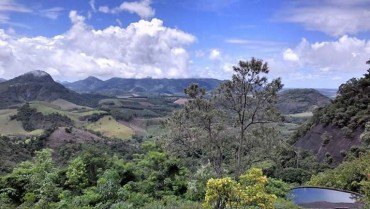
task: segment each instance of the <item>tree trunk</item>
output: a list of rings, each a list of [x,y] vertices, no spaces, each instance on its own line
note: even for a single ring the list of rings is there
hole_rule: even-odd
[[[237,162],[235,172],[235,179],[237,179],[238,180],[241,173],[241,162],[243,146],[244,136],[244,127],[243,122],[240,127],[240,136],[238,149],[237,154]]]

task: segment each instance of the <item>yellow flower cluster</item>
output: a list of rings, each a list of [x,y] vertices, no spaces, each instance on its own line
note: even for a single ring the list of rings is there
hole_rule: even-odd
[[[229,177],[218,179],[208,179],[205,200],[203,206],[210,209],[212,208],[216,209],[233,208],[233,209],[244,208],[248,206],[258,207],[262,209],[274,209],[274,204],[277,198],[275,195],[268,194],[265,189],[267,178],[263,174],[261,169],[251,168],[253,169],[248,170],[244,175],[240,176],[240,181],[238,182],[234,180]]]

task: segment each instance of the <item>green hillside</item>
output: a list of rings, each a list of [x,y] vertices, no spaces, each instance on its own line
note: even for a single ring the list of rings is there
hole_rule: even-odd
[[[333,164],[337,164],[344,160],[346,156],[355,151],[364,146],[363,142],[361,140],[361,134],[363,133],[366,123],[370,121],[370,71],[369,69],[365,75],[361,78],[354,78],[341,85],[338,92],[338,96],[334,99],[332,103],[315,111],[311,121],[298,132],[295,139],[297,140],[296,145],[299,148],[312,151],[322,162],[328,158],[333,160]]]
[[[97,106],[100,99],[107,98],[106,96],[86,94],[79,94],[73,91],[66,88],[62,85],[54,81],[50,75],[43,71],[32,71],[22,75],[1,83],[0,84],[0,108],[6,108],[10,106],[17,105],[21,104],[25,102],[36,101],[44,101],[51,102],[58,99],[62,99],[75,104],[85,106]]]
[[[126,139],[130,139],[133,134],[133,130],[130,128],[122,124],[117,122],[113,117],[109,116],[105,116],[97,121],[86,125],[86,128],[95,132],[101,133],[101,135],[111,138]]]

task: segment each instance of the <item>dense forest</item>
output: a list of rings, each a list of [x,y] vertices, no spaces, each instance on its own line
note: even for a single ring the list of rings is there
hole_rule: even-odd
[[[107,112],[83,119],[97,121],[107,114],[118,120],[130,121],[134,116],[139,114],[151,117],[166,114],[166,120],[162,122],[163,130],[155,136],[135,136],[127,140],[98,140],[81,143],[68,143],[60,146],[56,149],[47,149],[47,138],[57,127],[65,127],[65,132],[72,132],[75,123],[66,116],[55,114],[44,116],[28,104],[18,107],[18,113],[11,118],[22,123],[24,129],[33,130],[41,128],[48,129],[43,135],[29,139],[0,137],[1,147],[7,147],[5,153],[17,152],[17,159],[7,159],[10,163],[0,177],[0,208],[75,208],[128,209],[132,208],[153,209],[177,209],[200,208],[225,209],[250,208],[273,209],[299,208],[287,196],[290,189],[296,186],[305,185],[331,187],[360,193],[364,195],[363,204],[370,204],[370,124],[369,120],[370,68],[363,78],[349,80],[339,88],[338,97],[328,105],[318,108],[311,119],[291,138],[286,138],[279,126],[286,120],[276,107],[279,91],[284,87],[280,78],[270,80],[266,78],[270,68],[266,62],[253,58],[248,61],[241,61],[233,68],[234,73],[231,79],[225,81],[214,91],[210,94],[198,84],[192,84],[184,90],[189,99],[188,103],[178,109],[161,109],[155,114],[143,113],[134,107],[128,115],[117,108],[102,108]],[[329,158],[319,162],[316,155],[309,151],[298,152],[295,146],[296,139],[307,133],[313,125],[319,123],[337,126],[350,135],[355,129],[361,129],[362,144],[347,152],[344,162],[338,165],[333,165]]]

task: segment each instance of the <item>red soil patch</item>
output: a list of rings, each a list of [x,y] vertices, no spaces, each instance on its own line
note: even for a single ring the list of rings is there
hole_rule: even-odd
[[[68,133],[64,127],[60,127],[54,131],[48,138],[47,143],[46,141],[46,146],[52,149],[56,149],[60,146],[64,144],[71,143],[83,143],[87,141],[98,141],[103,140],[102,138],[98,136],[87,131],[74,128],[72,128],[71,133]]]

